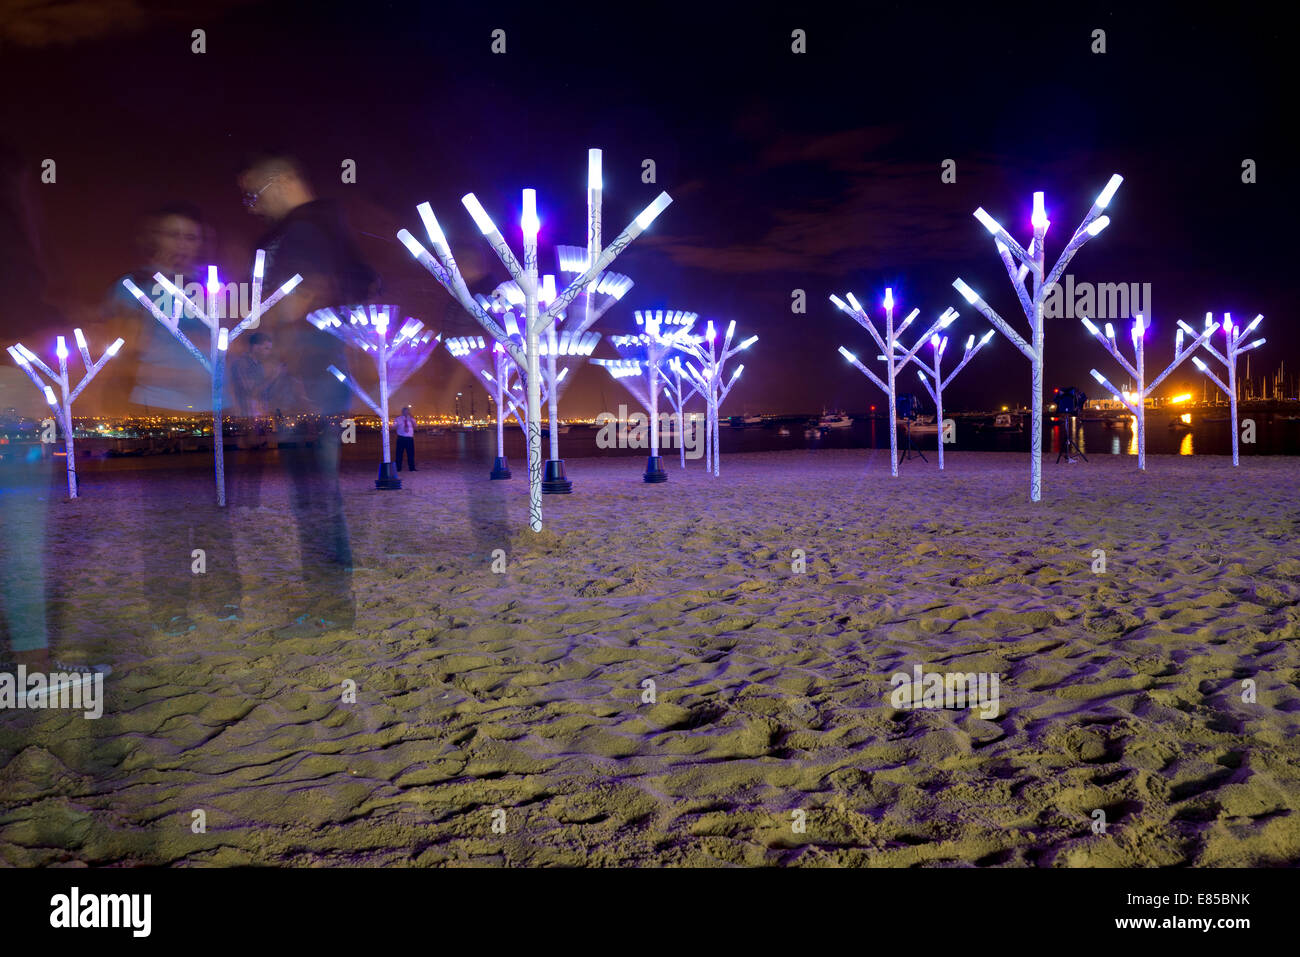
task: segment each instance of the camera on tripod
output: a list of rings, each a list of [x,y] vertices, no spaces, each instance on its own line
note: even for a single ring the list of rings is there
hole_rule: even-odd
[[[1076,455],[1086,463],[1087,458],[1077,443],[1072,432],[1073,418],[1081,414],[1088,400],[1086,394],[1073,387],[1056,390],[1056,414],[1062,419],[1061,430],[1061,446],[1057,461],[1058,465],[1063,457],[1068,464],[1076,461]]]
[[[919,412],[920,406],[919,400],[915,394],[907,393],[897,395],[896,400],[897,413],[899,418],[909,420],[913,420],[917,418]]]
[[[917,420],[920,410],[920,403],[916,394],[904,393],[896,396],[895,402],[897,417],[905,423],[905,447],[899,450],[899,463],[909,460],[915,455],[928,462],[921,450],[913,447],[912,440],[913,425]]]
[[[1068,416],[1078,415],[1083,411],[1088,399],[1085,393],[1073,387],[1069,387],[1057,391],[1056,406],[1058,414]]]

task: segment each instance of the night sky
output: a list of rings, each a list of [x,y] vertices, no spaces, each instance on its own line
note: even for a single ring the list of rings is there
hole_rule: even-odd
[[[209,254],[226,279],[247,280],[252,244],[264,226],[242,209],[235,178],[246,153],[271,147],[304,161],[320,195],[342,201],[389,299],[449,336],[480,331],[393,238],[403,225],[422,236],[415,205],[432,202],[473,291],[486,293],[507,277],[458,200],[472,189],[517,246],[520,187],[538,188],[544,271],[554,271],[553,243],[584,243],[586,149],[604,149],[606,238],[611,238],[663,188],[675,202],[614,266],[637,285],[596,327],[606,334],[633,331],[633,308],[683,308],[761,336],[726,412],[862,411],[881,396],[835,353],[838,344],[874,356],[868,335],[827,300],[848,291],[877,306],[889,285],[904,314],[919,305],[924,319],[956,306],[955,346],[989,326],[950,286],[960,274],[1024,334],[1028,330],[991,239],[970,213],[981,204],[1026,243],[1032,191],[1047,191],[1049,267],[1113,171],[1126,179],[1109,211],[1113,224],[1073,260],[1075,281],[1151,283],[1155,323],[1147,365],[1168,362],[1177,317],[1199,326],[1207,309],[1248,319],[1262,312],[1268,344],[1252,356],[1252,372],[1300,371],[1300,338],[1289,309],[1296,189],[1281,143],[1293,115],[1281,59],[1290,39],[1250,7],[1197,16],[1176,5],[1133,13],[1102,5],[1061,13],[1046,3],[979,14],[914,4],[862,5],[844,13],[789,4],[780,15],[702,12],[703,5],[476,5],[448,14],[441,5],[208,3],[4,2],[0,166],[3,172],[0,339],[48,352],[52,335],[82,323],[99,353],[98,305],[116,279],[137,265],[134,238],[141,213],[174,199],[198,203],[215,228]],[[1029,364],[999,335],[944,396],[956,410],[1029,401]],[[1046,387],[1076,385],[1098,395],[1087,369],[1123,376],[1075,319],[1056,319],[1049,327]],[[421,413],[446,412],[470,376],[441,349],[405,395]],[[601,369],[586,367],[567,395],[562,412],[589,415],[629,399]],[[120,385],[105,372],[77,411],[122,410]],[[1200,379],[1188,363],[1171,380],[1200,392]],[[507,30],[507,54],[490,53],[492,29]],[[790,52],[792,29],[807,30],[808,53]],[[57,183],[40,183],[42,159],[57,160]],[[339,182],[343,159],[357,161],[357,184]],[[793,289],[807,291],[807,314],[790,313]],[[207,53],[191,53],[192,29],[206,29]],[[1242,184],[1242,160],[1256,160],[1258,183]],[[940,182],[943,160],[956,160],[957,183]],[[644,158],[656,161],[657,183],[640,182]],[[1090,52],[1095,28],[1106,30],[1106,54]]]

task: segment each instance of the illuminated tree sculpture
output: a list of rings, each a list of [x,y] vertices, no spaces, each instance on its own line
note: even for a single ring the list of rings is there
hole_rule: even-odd
[[[544,312],[539,310],[539,282],[537,260],[539,227],[535,189],[524,189],[522,199],[523,263],[518,260],[498,229],[473,193],[465,194],[462,201],[516,283],[525,292],[523,347],[516,344],[488,312],[472,298],[429,203],[417,207],[436,255],[432,255],[405,228],[396,234],[411,253],[508,353],[525,373],[528,407],[529,520],[532,531],[542,531],[542,464],[540,429],[541,363],[540,337],[580,293],[600,277],[618,255],[672,202],[664,191],[607,246],[600,248],[599,230],[589,234],[588,268],[556,297]],[[601,151],[590,149],[588,171],[588,223],[599,221],[602,196]]]
[[[488,389],[496,389],[505,410],[501,421],[513,414],[520,427],[526,434],[528,421],[526,391],[518,369],[508,359],[504,369],[504,376],[500,377],[492,371],[482,370],[480,375]],[[548,400],[548,389],[543,381],[541,398],[542,404]],[[493,348],[495,352],[499,347],[495,342]],[[565,378],[562,371],[560,378]]]
[[[122,284],[180,343],[204,368],[211,379],[214,446],[214,469],[218,507],[225,507],[223,419],[222,408],[226,359],[229,346],[246,329],[257,326],[262,316],[301,283],[302,277],[296,274],[287,281],[264,303],[261,298],[266,254],[260,249],[256,251],[251,289],[252,307],[248,315],[232,329],[222,328],[219,304],[225,300],[222,293],[225,286],[219,281],[216,266],[209,266],[207,289],[210,315],[197,305],[160,272],[154,274],[155,281],[170,295],[173,307],[172,316],[168,315],[127,277]],[[179,322],[183,308],[187,308],[210,329],[209,349],[207,356],[179,330]]]
[[[1087,318],[1080,319],[1084,326],[1107,350],[1133,379],[1136,385],[1135,392],[1126,393],[1118,389],[1095,368],[1091,370],[1092,377],[1107,390],[1136,417],[1137,429],[1138,468],[1145,471],[1145,410],[1147,398],[1163,380],[1194,352],[1198,346],[1205,345],[1214,331],[1218,328],[1217,324],[1209,323],[1201,334],[1191,333],[1195,340],[1184,350],[1184,328],[1177,329],[1175,340],[1175,356],[1173,362],[1151,382],[1146,382],[1144,348],[1145,334],[1151,324],[1140,315],[1135,315],[1130,334],[1134,346],[1135,358],[1131,364],[1119,351],[1112,323],[1106,323],[1104,333]]]
[[[650,453],[643,479],[647,483],[661,483],[667,481],[667,474],[663,469],[660,454],[660,420],[658,410],[659,394],[665,374],[665,363],[673,352],[690,346],[692,342],[690,331],[697,318],[697,314],[671,310],[639,311],[635,312],[636,323],[645,330],[640,334],[610,336],[610,341],[624,358],[616,360],[592,360],[594,364],[605,367],[611,376],[623,383],[642,405],[649,417]]]
[[[933,356],[932,365],[927,366],[918,355],[915,360],[919,367],[918,376],[936,404],[936,421],[938,425],[938,469],[944,470],[944,447],[943,391],[969,362],[994,335],[994,330],[989,330],[977,341],[973,334],[968,337],[964,354],[959,364],[946,377],[942,375],[941,364],[948,340],[947,336],[941,336],[936,332],[929,337]]]
[[[599,337],[590,341],[587,330],[632,289],[633,281],[623,274],[605,272],[587,286],[567,311],[548,327],[542,346],[546,360],[543,371],[544,384],[548,387],[549,458],[546,462],[542,486],[544,494],[569,494],[573,484],[567,477],[563,460],[559,456],[558,400],[563,391],[558,379],[590,356]],[[557,246],[557,256],[561,275],[571,280],[583,276],[589,264],[589,249],[599,251],[601,226],[599,200],[593,205],[593,194],[599,195],[589,187],[588,247]],[[557,374],[557,356],[571,356],[564,370]],[[589,342],[592,348],[584,352],[573,352],[574,345]]]
[[[379,402],[375,402],[353,377],[331,364],[326,368],[380,418],[382,459],[375,485],[376,489],[400,489],[402,485],[391,458],[389,430],[389,399],[413,373],[423,366],[437,347],[441,337],[426,329],[421,321],[408,317],[390,343],[387,330],[399,312],[397,305],[357,305],[338,307],[350,320],[344,323],[333,308],[320,309],[307,315],[306,320],[318,329],[371,355],[377,367]]]
[[[1228,380],[1226,384],[1218,378],[1198,356],[1192,359],[1193,364],[1222,390],[1229,397],[1232,437],[1232,456],[1234,468],[1239,465],[1236,364],[1238,356],[1242,353],[1263,345],[1267,339],[1261,338],[1248,343],[1249,335],[1262,323],[1263,315],[1258,315],[1244,328],[1234,324],[1229,313],[1224,313],[1223,328],[1225,335],[1225,352],[1221,353],[1206,340],[1202,345],[1226,367]],[[1179,327],[1192,335],[1197,335],[1193,329],[1180,320]],[[1207,313],[1206,326],[1209,331],[1213,331],[1211,314]]]
[[[497,474],[497,466],[493,469],[492,479],[509,479],[511,475],[503,453],[503,429],[505,419],[513,415],[522,430],[527,434],[528,416],[526,391],[519,369],[507,355],[499,343],[493,343],[491,348],[495,361],[493,369],[481,368],[478,373],[488,390],[496,392],[498,432],[498,463],[505,471],[504,475]],[[541,402],[545,404],[550,396],[544,376],[541,388]],[[557,381],[562,384],[567,377],[568,367],[558,372]],[[477,363],[466,362],[467,367],[474,368]]]
[[[577,366],[590,356],[600,339],[600,334],[588,332],[589,327],[608,311],[633,285],[632,280],[621,274],[606,272],[579,295],[569,310],[547,328],[540,341],[541,355],[546,359],[541,365],[542,400],[548,410],[548,433],[550,457],[545,464],[542,488],[544,494],[569,494],[573,485],[565,473],[564,462],[558,458],[558,401]],[[485,310],[500,315],[505,330],[520,348],[524,342],[513,307],[525,305],[524,293],[516,282],[508,281],[498,286],[491,301],[479,296],[474,297]],[[561,273],[577,277],[585,270],[586,251],[583,247],[560,246],[557,250]],[[548,274],[543,276],[538,304],[545,305],[556,298],[555,277]],[[567,319],[570,312],[583,317],[578,323]],[[520,369],[520,382],[526,384],[526,374]]]
[[[706,471],[711,471],[715,478],[720,476],[719,423],[721,405],[738,380],[745,366],[739,364],[728,380],[724,375],[725,363],[739,352],[747,349],[760,338],[755,334],[732,348],[731,344],[735,330],[735,320],[729,323],[721,348],[717,346],[715,325],[709,320],[704,336],[691,340],[684,348],[701,365],[698,369],[689,360],[679,363],[697,390],[706,400]]]
[[[680,452],[680,464],[682,469],[686,469],[685,413],[685,404],[699,391],[690,381],[681,364],[679,357],[673,357],[664,375],[664,394],[668,399],[673,411],[677,436]],[[693,425],[695,416],[699,413],[691,413]]]
[[[513,364],[499,342],[493,342],[490,349],[482,336],[451,337],[446,342],[447,351],[470,370],[475,379],[484,378],[490,394],[495,392],[497,444],[497,454],[490,475],[491,480],[505,480],[513,477],[504,450],[504,423],[508,415],[505,408],[505,393]],[[489,373],[489,364],[495,374]]]
[[[920,337],[909,351],[901,346],[898,338],[909,326],[920,312],[915,308],[895,329],[893,319],[894,301],[891,288],[887,288],[883,302],[886,315],[885,332],[881,334],[852,293],[847,294],[847,303],[834,294],[830,298],[836,306],[850,315],[869,332],[882,352],[887,365],[886,379],[882,380],[865,366],[852,352],[841,346],[838,351],[883,391],[887,394],[892,477],[898,477],[899,454],[897,444],[897,377],[916,356],[922,345],[935,333],[947,327],[959,314],[949,307]]]
[[[1044,343],[1044,301],[1061,277],[1067,265],[1080,248],[1109,225],[1109,217],[1103,214],[1123,179],[1117,174],[1112,176],[1073,235],[1050,273],[1045,270],[1044,239],[1049,225],[1042,192],[1034,192],[1031,222],[1034,236],[1026,250],[995,220],[980,207],[974,214],[995,239],[996,246],[1031,328],[1032,344],[1028,343],[973,290],[959,277],[952,285],[1031,361],[1031,464],[1030,499],[1036,503],[1041,497]],[[1025,278],[1032,273],[1032,295],[1025,287]]]
[[[8,353],[33,382],[56,414],[59,426],[64,431],[67,487],[70,500],[79,497],[76,474],[72,414],[72,404],[103,366],[119,352],[125,341],[119,337],[111,344],[97,362],[92,361],[82,330],[75,327],[74,335],[86,372],[76,387],[71,386],[68,371],[68,351],[64,336],[57,336],[56,351],[58,366],[57,374],[35,354],[20,342],[8,348]],[[59,395],[38,375],[37,370],[45,374],[60,390]]]
[[[495,394],[497,426],[497,455],[490,476],[494,481],[512,478],[504,448],[504,422],[513,409],[511,398],[516,388],[523,389],[520,371],[500,343],[492,342],[490,349],[482,336],[468,336],[447,340],[448,350],[471,371],[475,378],[483,380],[490,394]],[[587,332],[576,336],[567,330],[558,340],[557,350],[572,362],[578,362],[591,354],[601,337],[599,333]],[[566,364],[559,368],[553,379],[544,371],[542,378],[542,401],[550,405],[552,391],[562,392],[571,380],[572,365]],[[508,313],[503,317],[508,332],[517,327],[515,317]],[[549,337],[542,344],[543,353],[550,361]],[[516,416],[526,435],[525,416],[521,414]]]

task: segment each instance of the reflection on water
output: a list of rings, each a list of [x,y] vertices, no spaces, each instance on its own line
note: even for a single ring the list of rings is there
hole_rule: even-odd
[[[1050,429],[1048,442],[1050,452],[1059,455],[1063,452],[1087,454],[1084,429],[1078,417],[1071,416],[1065,421],[1058,421]]]
[[[1193,455],[1193,437],[1191,432],[1187,432],[1182,438],[1179,449],[1179,455]]]
[[[1127,427],[1130,432],[1130,437],[1128,447],[1128,454],[1137,456],[1138,452],[1138,429],[1136,416],[1129,415]]]
[[[1111,455],[1120,455],[1122,451],[1120,436],[1113,436],[1111,446]]]

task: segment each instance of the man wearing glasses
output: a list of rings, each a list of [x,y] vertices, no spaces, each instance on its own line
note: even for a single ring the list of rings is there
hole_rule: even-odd
[[[347,388],[326,370],[330,364],[346,371],[347,359],[342,342],[303,321],[309,312],[327,306],[354,305],[372,300],[379,292],[379,276],[364,262],[341,209],[333,201],[317,199],[300,165],[292,157],[271,154],[252,159],[238,178],[247,208],[270,225],[256,247],[266,250],[265,283],[271,289],[300,273],[303,283],[262,318],[279,354],[285,361],[286,394],[296,396],[295,407],[282,409],[301,427],[300,448],[281,448],[280,457],[292,482],[291,496],[299,533],[306,602],[284,633],[286,637],[350,628],[356,615],[351,590],[352,558],[338,481],[340,447],[337,418],[348,411],[352,399]]]

